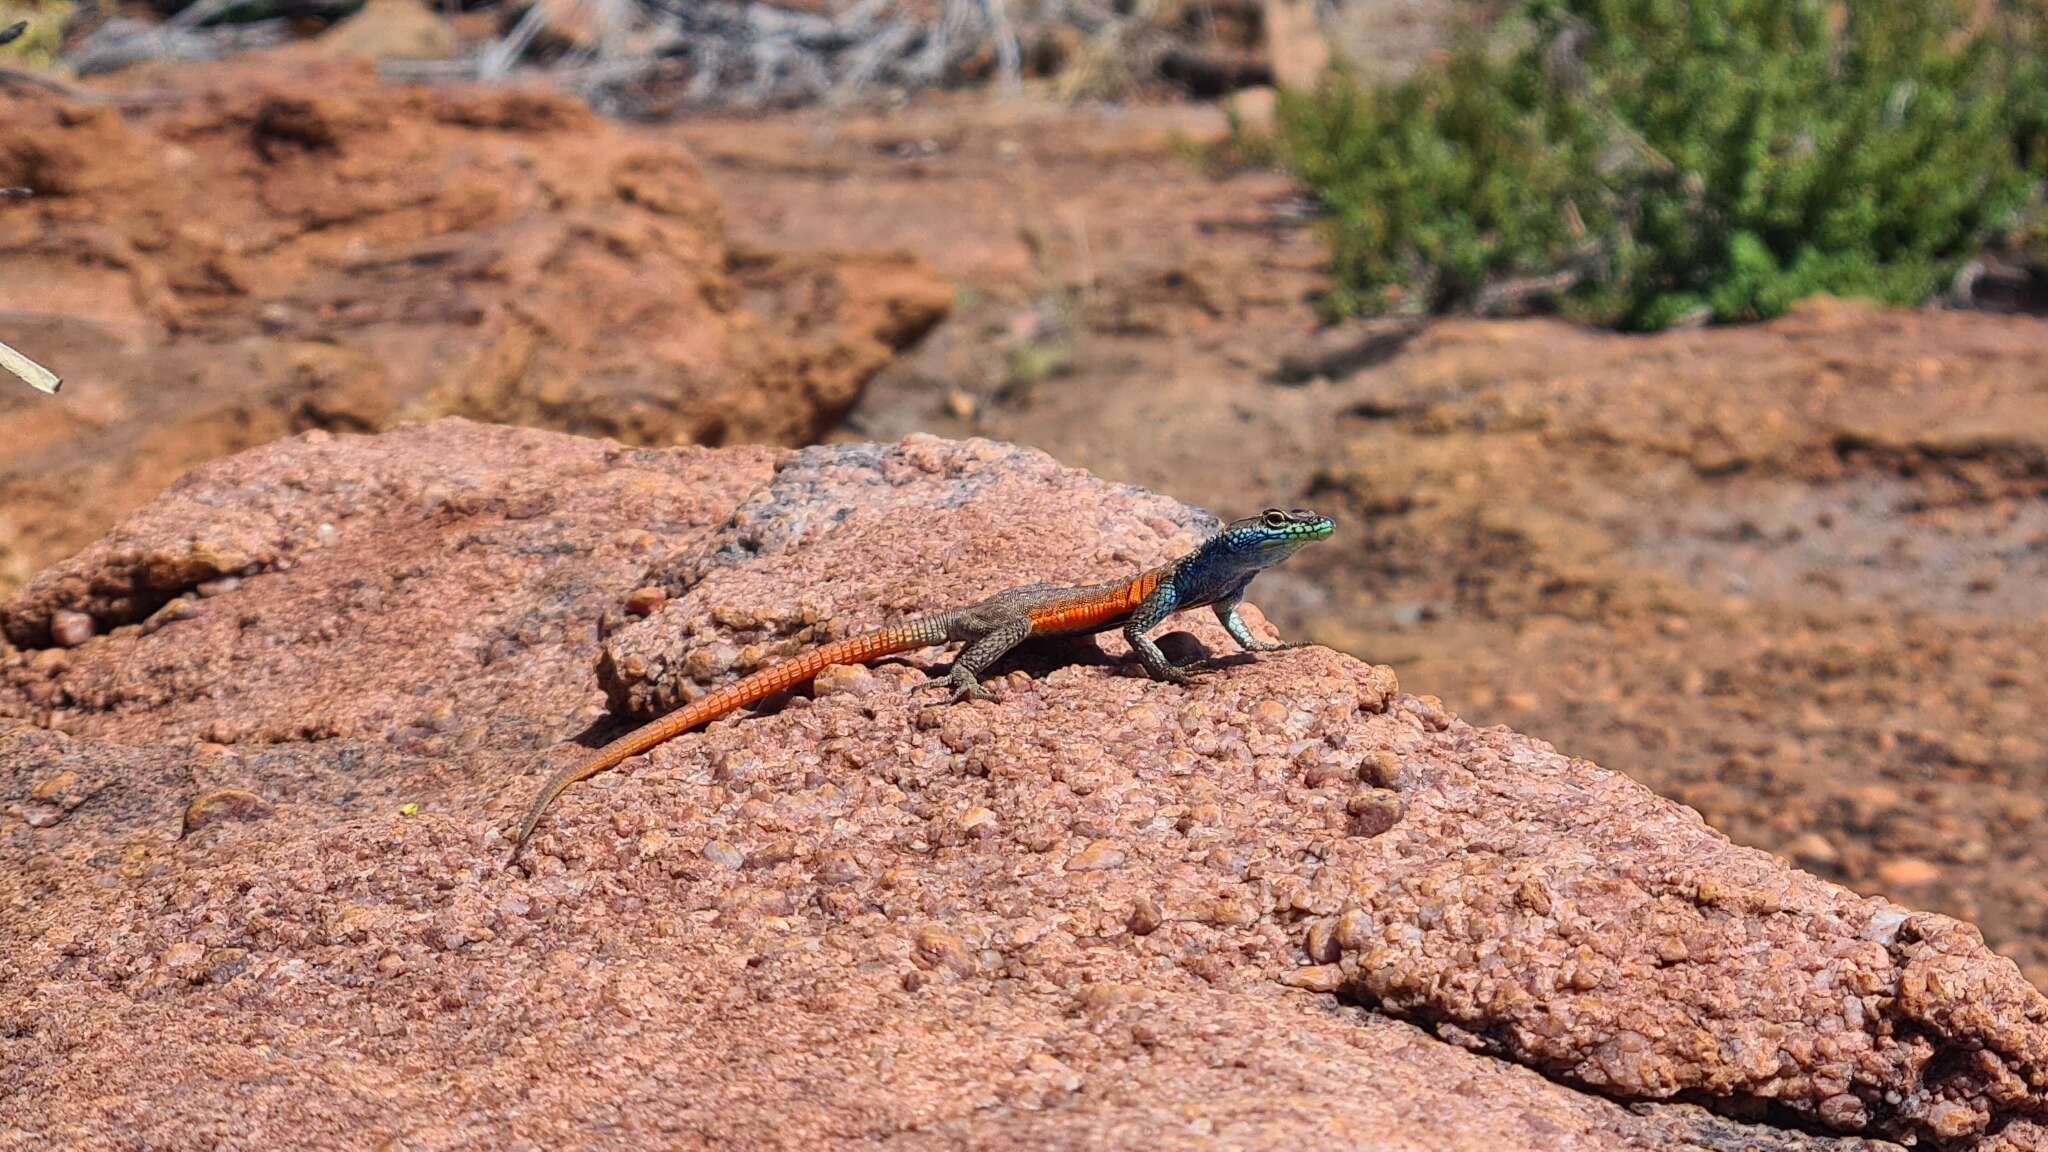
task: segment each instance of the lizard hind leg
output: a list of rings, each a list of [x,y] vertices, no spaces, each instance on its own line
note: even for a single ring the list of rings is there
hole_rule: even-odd
[[[950,702],[957,703],[965,699],[990,699],[993,695],[981,684],[981,676],[1003,656],[1032,634],[1032,624],[1027,614],[1007,613],[984,620],[962,621],[965,646],[946,675],[934,678],[932,683],[952,689]]]

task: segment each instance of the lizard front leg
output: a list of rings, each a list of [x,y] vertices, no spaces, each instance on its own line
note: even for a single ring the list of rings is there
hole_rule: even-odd
[[[1176,609],[1179,600],[1170,580],[1164,580],[1138,607],[1123,627],[1123,636],[1138,657],[1146,672],[1156,680],[1183,685],[1193,684],[1196,675],[1190,670],[1172,663],[1145,633],[1155,627]]]
[[[1253,635],[1239,613],[1243,593],[1242,589],[1214,602],[1213,609],[1219,621],[1232,638],[1243,650],[1254,653],[1278,651],[1308,646],[1305,642],[1269,642],[1260,640]]]

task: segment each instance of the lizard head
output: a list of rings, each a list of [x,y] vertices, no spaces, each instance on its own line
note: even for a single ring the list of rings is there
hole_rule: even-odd
[[[1254,570],[1277,564],[1307,544],[1328,538],[1334,532],[1334,520],[1307,509],[1284,510],[1270,507],[1258,515],[1233,521],[1208,543],[1204,551],[1214,550],[1220,559],[1226,559],[1235,566]]]

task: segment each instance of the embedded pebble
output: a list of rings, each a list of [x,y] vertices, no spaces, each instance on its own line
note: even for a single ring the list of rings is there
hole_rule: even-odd
[[[1157,901],[1147,894],[1134,901],[1126,921],[1127,928],[1133,935],[1146,936],[1156,931],[1163,924],[1163,912]]]
[[[973,974],[977,967],[977,961],[964,940],[956,934],[938,927],[927,927],[919,932],[915,940],[913,958],[924,969],[943,969],[959,975]]]
[[[1283,727],[1287,721],[1289,713],[1287,706],[1275,699],[1267,697],[1254,704],[1250,712],[1251,719],[1260,727],[1269,731],[1274,731]]]
[[[1383,748],[1375,750],[1360,763],[1359,776],[1361,781],[1377,788],[1396,789],[1401,785],[1402,773],[1399,757],[1390,749]]]
[[[1332,964],[1341,959],[1342,951],[1337,935],[1337,921],[1331,918],[1320,918],[1310,923],[1304,941],[1304,950],[1314,964]]]
[[[1371,837],[1381,835],[1399,823],[1405,810],[1405,803],[1399,794],[1380,789],[1369,789],[1355,792],[1347,800],[1345,809],[1350,818],[1346,829],[1352,836]]]
[[[1069,858],[1065,866],[1068,872],[1111,870],[1120,867],[1126,862],[1126,853],[1109,840],[1096,840]]]
[[[66,648],[75,648],[88,642],[96,633],[96,623],[93,617],[85,613],[72,610],[58,610],[52,614],[50,626],[51,637],[56,644]]]
[[[244,789],[225,787],[209,790],[194,798],[185,808],[182,820],[181,839],[209,825],[228,820],[252,820],[267,817],[271,812],[271,805],[263,797]]]
[[[65,769],[37,783],[30,791],[30,799],[39,802],[56,804],[67,809],[74,808],[82,801],[84,794],[80,786],[80,778],[76,772]]]
[[[1823,1122],[1836,1129],[1844,1131],[1858,1130],[1868,1119],[1867,1107],[1861,1099],[1849,1093],[1838,1093],[1821,1101],[1818,1107],[1818,1115]]]
[[[1338,916],[1332,936],[1335,946],[1342,952],[1359,952],[1365,949],[1371,941],[1375,928],[1372,916],[1363,909],[1354,907],[1345,910]]]
[[[813,694],[820,698],[837,694],[859,694],[879,690],[885,687],[872,669],[864,665],[831,665],[820,671],[813,681]]]
[[[667,602],[668,597],[666,590],[660,586],[651,585],[638,588],[631,592],[627,598],[624,606],[627,613],[637,617],[646,617],[651,615]]]
[[[1280,981],[1287,986],[1319,993],[1328,993],[1336,991],[1344,985],[1346,977],[1342,967],[1333,963],[1308,966],[1294,969],[1282,975]]]

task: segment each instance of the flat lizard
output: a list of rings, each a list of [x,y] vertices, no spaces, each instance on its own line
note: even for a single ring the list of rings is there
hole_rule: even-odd
[[[1171,663],[1146,634],[1175,611],[1210,605],[1229,635],[1247,652],[1267,652],[1300,645],[1258,641],[1238,611],[1246,587],[1259,572],[1333,532],[1334,521],[1311,511],[1268,509],[1257,516],[1233,521],[1179,559],[1124,579],[1069,589],[1037,584],[1006,591],[959,610],[916,618],[831,643],[751,674],[616,739],[552,777],[534,801],[516,839],[508,864],[516,860],[545,809],[564,789],[686,732],[771,696],[812,681],[825,667],[862,663],[951,641],[964,645],[950,671],[931,684],[952,688],[951,702],[991,696],[981,682],[982,674],[1019,643],[1031,638],[1093,634],[1119,627],[1147,673],[1155,679],[1182,685],[1194,681],[1192,670]]]

